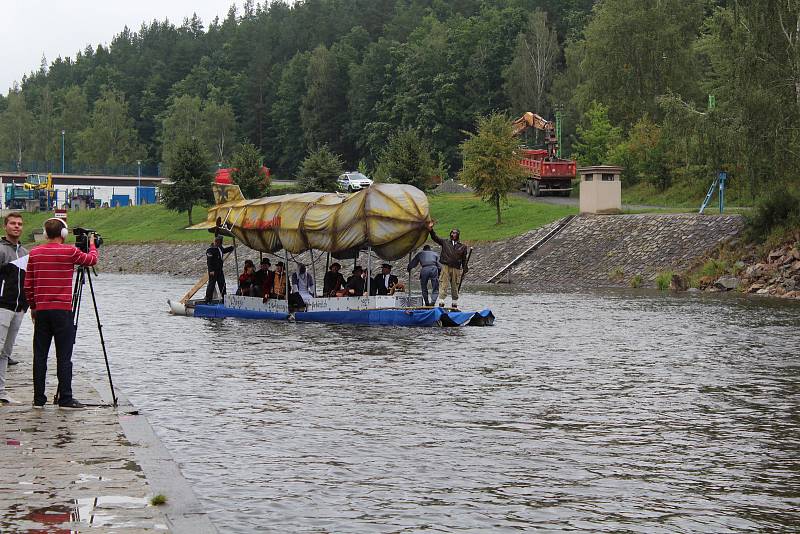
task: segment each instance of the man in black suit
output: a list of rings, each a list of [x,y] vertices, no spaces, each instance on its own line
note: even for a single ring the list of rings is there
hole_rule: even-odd
[[[394,286],[398,284],[398,278],[391,273],[392,266],[390,264],[382,263],[381,273],[377,274],[372,280],[370,289],[372,295],[389,295],[394,287]]]

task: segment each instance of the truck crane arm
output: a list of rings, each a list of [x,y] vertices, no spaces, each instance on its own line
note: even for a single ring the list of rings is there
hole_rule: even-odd
[[[556,135],[554,123],[545,119],[539,115],[531,112],[526,112],[519,118],[512,122],[512,126],[514,135],[519,135],[528,128],[534,128],[544,132],[544,142],[547,148],[549,158],[558,158],[558,141]]]
[[[512,122],[513,131],[514,135],[519,135],[528,128],[533,128],[544,131],[550,131],[555,129],[555,125],[551,122],[538,115],[531,112],[526,112],[519,118]]]

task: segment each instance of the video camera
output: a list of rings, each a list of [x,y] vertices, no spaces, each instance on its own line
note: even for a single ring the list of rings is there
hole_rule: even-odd
[[[94,230],[80,227],[72,229],[76,240],[75,246],[83,252],[89,252],[89,242],[88,235],[94,233],[94,243],[96,248],[99,248],[103,243],[103,237]]]

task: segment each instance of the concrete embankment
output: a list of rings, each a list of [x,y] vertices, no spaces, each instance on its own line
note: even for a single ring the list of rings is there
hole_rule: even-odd
[[[0,532],[65,532],[102,531],[200,533],[216,533],[215,529],[201,508],[172,458],[156,437],[146,420],[124,397],[116,410],[112,406],[107,382],[95,388],[85,369],[75,368],[73,388],[76,398],[89,405],[85,410],[62,410],[50,404],[41,409],[32,408],[31,355],[18,341],[15,356],[21,363],[9,369],[6,384],[8,393],[22,404],[0,407],[0,509],[5,510],[0,522]],[[164,494],[168,500],[161,506],[153,506],[149,501],[156,494]],[[52,396],[56,381],[54,376],[49,376],[48,393]],[[51,356],[50,375],[54,375],[55,365]]]
[[[725,241],[737,235],[745,223],[741,216],[703,216],[692,214],[641,214],[608,216],[581,215],[573,219],[556,235],[536,250],[529,252],[505,270],[498,280],[533,289],[560,288],[585,288],[611,286],[627,286],[634,277],[640,277],[642,286],[652,286],[657,275],[666,271],[681,271]],[[552,229],[552,225],[506,241],[490,244],[477,249],[471,269],[476,272],[473,282],[480,274],[484,281],[496,274]]]
[[[599,216],[583,215],[575,218],[547,243],[524,256],[504,273],[499,280],[532,289],[558,288],[563,289],[629,285],[630,279],[637,275],[641,277],[643,286],[651,286],[658,273],[669,270],[679,271],[688,268],[692,263],[741,231],[745,221],[740,215],[640,214],[633,215]],[[140,245],[111,245],[101,249],[101,268],[106,272],[167,274],[194,277],[203,274],[206,244],[173,244],[157,243]],[[511,239],[475,245],[467,284],[484,283],[553,229],[557,222]],[[240,265],[247,258],[258,263],[259,253],[241,247],[238,256]],[[317,280],[321,282],[325,261],[324,256],[317,254],[315,258]],[[235,284],[234,261],[227,261],[226,268],[228,284]],[[403,277],[406,259],[394,261],[396,275]],[[311,257],[308,253],[289,258],[311,263]],[[347,277],[352,265],[352,260],[347,260],[342,271]],[[364,264],[367,256],[363,254],[359,263]],[[373,259],[373,266],[377,267],[381,261]],[[273,265],[279,258],[270,255]]]

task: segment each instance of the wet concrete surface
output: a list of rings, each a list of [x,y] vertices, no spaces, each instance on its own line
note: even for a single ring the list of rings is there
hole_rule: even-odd
[[[121,404],[119,409],[113,408],[94,387],[87,372],[76,366],[74,370],[73,390],[77,399],[87,404],[86,410],[62,410],[50,403],[43,409],[32,408],[31,359],[30,349],[24,346],[25,339],[19,338],[15,355],[21,364],[10,368],[7,377],[7,391],[20,405],[0,406],[0,532],[47,532],[68,533],[89,530],[93,532],[188,532],[179,521],[176,529],[168,514],[170,506],[158,507],[150,505],[150,498],[160,491],[150,484],[137,457],[137,452],[123,428],[133,419],[142,419],[130,404]],[[50,400],[56,387],[55,366],[51,357],[47,390]],[[181,501],[186,496],[174,493],[166,498]]]

